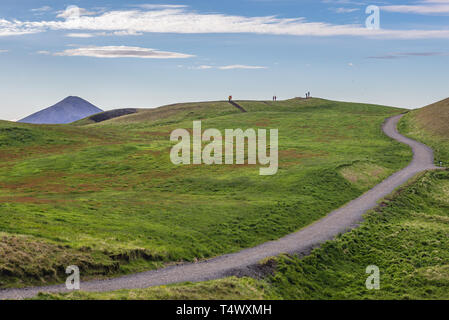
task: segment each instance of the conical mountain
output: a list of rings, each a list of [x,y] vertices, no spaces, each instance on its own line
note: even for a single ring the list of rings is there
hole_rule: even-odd
[[[24,123],[43,124],[65,124],[73,122],[104,111],[80,97],[70,96],[52,106],[35,113],[19,121]]]

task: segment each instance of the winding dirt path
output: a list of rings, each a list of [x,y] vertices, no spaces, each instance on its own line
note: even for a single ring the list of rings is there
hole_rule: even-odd
[[[413,160],[406,168],[394,174],[361,196],[329,214],[325,217],[295,233],[286,236],[278,240],[264,243],[255,247],[246,249],[236,253],[225,255],[198,263],[184,264],[146,272],[129,275],[111,279],[90,281],[81,283],[81,290],[87,291],[100,292],[124,289],[144,288],[188,281],[193,282],[203,281],[221,278],[232,275],[249,274],[261,259],[285,253],[307,254],[313,248],[328,240],[357,226],[365,212],[375,207],[380,200],[402,185],[419,172],[431,169],[436,169],[433,162],[433,151],[426,145],[405,137],[398,133],[396,126],[402,115],[386,119],[382,130],[390,137],[411,147],[414,155]],[[9,289],[0,291],[0,299],[20,299],[33,297],[40,292],[66,292],[64,284],[59,286],[35,287],[20,289]]]
[[[231,100],[230,99],[229,103],[238,109],[242,112],[245,113],[247,112],[242,106]]]

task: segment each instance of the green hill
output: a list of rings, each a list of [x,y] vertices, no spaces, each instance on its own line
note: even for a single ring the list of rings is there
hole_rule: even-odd
[[[227,102],[212,102],[180,104],[147,110],[97,123],[45,126],[0,122],[0,213],[0,229],[2,240],[0,247],[0,287],[60,282],[65,279],[64,269],[68,261],[81,267],[83,278],[115,275],[155,268],[177,261],[194,261],[232,252],[275,239],[304,227],[361,194],[395,171],[405,166],[411,157],[410,149],[382,135],[381,125],[385,118],[404,111],[388,107],[313,99],[307,100],[293,99],[280,102],[238,101],[248,112],[242,113]],[[258,176],[259,165],[174,166],[169,159],[170,148],[175,144],[169,141],[170,131],[179,128],[192,129],[192,120],[202,120],[203,128],[227,129],[246,128],[279,129],[279,172],[273,176]]]
[[[420,109],[415,110],[407,114],[401,122],[400,127],[401,132],[423,142],[433,148],[435,152],[435,159],[438,164],[441,161],[444,165],[449,167],[449,98],[446,99]]]
[[[276,265],[275,273],[262,280],[256,280],[249,278],[231,278],[194,284],[181,284],[137,290],[125,290],[103,293],[74,292],[69,294],[57,295],[47,294],[39,296],[38,299],[405,299],[449,299],[449,197],[449,170],[428,172],[420,175],[368,214],[361,226],[316,249],[308,257],[284,256],[274,258],[270,265]],[[410,112],[403,119],[400,124],[402,132],[437,149],[437,156],[443,159],[449,148],[449,133],[446,118],[449,114],[448,99],[430,106]],[[380,270],[380,290],[367,290],[364,283],[368,276],[365,272],[368,265],[377,265]]]

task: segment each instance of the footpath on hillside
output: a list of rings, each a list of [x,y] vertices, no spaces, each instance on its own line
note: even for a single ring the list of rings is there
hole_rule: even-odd
[[[230,104],[237,108],[244,113],[248,112],[241,106],[235,102],[231,100],[232,101],[229,101]]]
[[[398,115],[386,120],[383,126],[384,133],[393,139],[408,145],[413,149],[413,161],[405,168],[397,172],[358,198],[353,200],[344,206],[332,212],[320,220],[294,233],[277,240],[264,243],[252,248],[245,249],[239,252],[196,263],[189,263],[171,266],[160,269],[110,279],[81,282],[81,290],[93,292],[104,292],[125,289],[137,289],[183,282],[196,282],[217,279],[235,275],[254,275],[258,273],[259,260],[285,253],[306,255],[314,248],[342,233],[347,232],[358,226],[364,214],[378,205],[378,201],[384,198],[417,174],[425,170],[440,169],[434,165],[433,150],[421,143],[403,136],[397,131],[396,126],[402,115]],[[12,289],[0,290],[0,300],[7,299],[15,299],[32,298],[40,292],[69,292],[64,285],[42,287],[33,287],[21,289]]]

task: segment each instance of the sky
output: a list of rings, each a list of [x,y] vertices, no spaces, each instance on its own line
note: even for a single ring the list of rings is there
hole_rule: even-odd
[[[105,110],[120,108],[151,108],[172,103],[226,99],[230,94],[236,99],[270,100],[274,94],[281,100],[301,96],[310,91],[313,96],[336,100],[372,103],[408,108],[417,108],[449,97],[449,0],[387,1],[339,0],[160,0],[156,1],[78,0],[1,0],[0,5],[0,119],[17,120],[56,103],[69,95],[79,96]],[[365,21],[376,11],[366,9],[375,5],[379,10],[379,19]],[[378,28],[372,26],[378,20]]]

